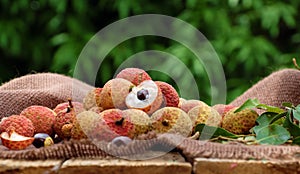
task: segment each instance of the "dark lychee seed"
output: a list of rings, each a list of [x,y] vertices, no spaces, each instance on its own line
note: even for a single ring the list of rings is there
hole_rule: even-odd
[[[148,90],[144,89],[142,89],[138,91],[137,94],[137,98],[140,100],[144,100],[148,98],[149,94]]]

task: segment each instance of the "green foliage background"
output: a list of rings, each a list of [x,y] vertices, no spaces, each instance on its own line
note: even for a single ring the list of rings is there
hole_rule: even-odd
[[[131,0],[103,0],[99,1],[93,0],[84,1],[56,0],[23,0],[19,1],[1,0],[0,5],[0,83],[4,83],[15,77],[34,72],[44,72],[48,71],[60,73],[72,76],[76,61],[83,47],[93,35],[104,27],[118,20],[132,15],[153,13],[167,15],[181,19],[191,24],[204,34],[214,47],[222,62],[227,80],[227,102],[231,101],[259,80],[274,71],[279,69],[293,66],[291,59],[298,56],[300,39],[300,28],[299,17],[300,1],[294,0],[287,1],[267,0],[256,1],[252,0],[224,0],[220,1],[208,0],[184,0],[162,1],[154,0],[150,1],[142,0],[137,1]],[[210,85],[204,69],[201,63],[197,62],[189,50],[179,44],[166,39],[158,39],[154,37],[142,37],[129,40],[116,47],[108,56],[98,75],[97,86],[102,86],[108,79],[112,78],[115,71],[122,62],[135,53],[151,49],[166,51],[180,58],[191,70],[197,81],[199,88],[201,100],[210,103]],[[170,77],[157,73],[153,73],[153,79],[162,80],[172,83]],[[174,68],[166,63],[165,68]],[[182,69],[175,69],[180,73]]]

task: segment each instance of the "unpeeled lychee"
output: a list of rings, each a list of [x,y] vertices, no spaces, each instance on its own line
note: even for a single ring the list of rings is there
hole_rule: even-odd
[[[59,137],[63,139],[67,139],[70,138],[71,132],[70,133],[72,125],[68,125],[66,124],[71,124],[76,116],[78,114],[84,110],[82,106],[82,104],[78,104],[78,107],[75,108],[75,106],[73,104],[77,102],[72,102],[70,98],[68,102],[69,103],[64,103],[57,105],[56,109],[61,108],[58,110],[60,110],[55,118],[55,122],[54,123],[53,128],[55,132]],[[64,130],[62,131],[63,126],[65,126]]]
[[[147,113],[147,114],[151,114],[160,108],[162,104],[163,100],[163,95],[160,88],[158,86],[154,81],[150,80],[145,80],[147,81],[143,81],[139,86],[133,87],[131,91],[127,96],[125,102],[126,100],[126,105],[128,108],[141,110]]]
[[[51,109],[47,107],[38,105],[34,105],[26,108],[19,114],[30,119],[32,122],[35,128],[35,133],[46,133],[50,135],[53,133],[53,129],[52,127],[54,123],[56,115],[56,113]]]
[[[72,128],[70,134],[71,132],[71,138],[76,139],[85,139],[89,137],[91,133],[91,131],[93,131],[95,126],[95,122],[96,122],[99,116],[99,114],[95,112],[91,111],[84,111],[76,115],[76,119],[74,119]]]
[[[151,78],[147,72],[142,69],[136,68],[125,68],[116,75],[116,78],[121,78],[125,79],[129,81],[135,85],[139,85],[141,83],[146,80],[151,80]]]
[[[32,137],[34,134],[35,129],[33,124],[31,120],[24,116],[16,115],[11,115],[11,116],[3,118],[0,123],[0,132],[9,132],[14,130],[17,133],[24,136],[28,137]]]
[[[256,119],[257,119],[259,115],[258,114],[256,111],[249,109],[245,109],[241,111],[237,112],[234,111],[238,108],[233,108],[225,114],[225,115],[222,122],[222,128],[223,128],[230,132],[237,134],[248,134],[250,129],[255,126]]]
[[[116,79],[112,79],[105,83],[99,97],[99,100],[96,100],[97,104],[97,106],[102,108],[105,109],[110,109],[115,108],[122,109],[126,108],[125,99],[133,87],[134,85],[129,81],[122,78],[114,78]]]
[[[193,108],[196,106],[208,106],[207,104],[200,100],[191,99],[189,100],[181,100],[181,102],[179,106],[179,108],[186,112],[187,113]]]
[[[224,117],[225,114],[230,110],[236,107],[232,105],[221,104],[217,104],[213,106],[214,109],[218,111],[221,116]]]
[[[73,101],[69,98],[68,101],[61,103],[60,103],[57,105],[56,106],[53,110],[57,115],[60,111],[66,111],[69,106],[70,108],[70,102],[72,102],[72,107],[73,107],[75,112],[78,113],[79,113],[85,110],[84,106],[83,104],[79,102]]]
[[[164,105],[168,107],[178,107],[179,101],[179,96],[175,88],[171,85],[165,82],[159,81],[155,81],[155,82],[161,90],[164,97]]]
[[[175,107],[163,107],[152,114],[151,118],[152,122],[152,128],[155,132],[160,133],[171,133],[178,134],[182,135],[186,137],[190,135],[192,131],[193,126],[192,122],[187,113],[180,109]]]
[[[151,130],[151,120],[148,114],[143,111],[136,109],[127,109],[122,111],[123,116],[133,124],[133,129],[129,131],[129,132],[128,136],[131,138],[135,138],[140,135],[145,134],[149,131]]]
[[[222,120],[222,116],[213,108],[207,105],[198,105],[190,110],[188,113],[188,114],[191,119],[193,123],[194,129],[195,127],[195,126],[202,123],[208,125],[208,126],[212,126],[219,127],[221,124]]]
[[[11,132],[2,132],[0,136],[3,145],[11,150],[21,150],[26,148],[30,145],[31,145],[34,140],[34,138],[32,137],[27,137],[19,134],[14,131],[9,131]]]
[[[105,110],[99,114],[99,118],[95,121],[95,126],[93,131],[91,131],[91,137],[93,140],[100,141],[105,141],[109,142],[115,138],[119,136],[125,136],[129,137],[134,128],[134,125],[123,115],[122,110],[118,109],[109,109]]]
[[[101,91],[102,91],[102,88],[95,88],[93,89],[87,93],[88,94],[84,97],[83,101],[83,105],[86,110],[88,110],[93,107],[96,107],[97,105],[97,100],[99,100]]]

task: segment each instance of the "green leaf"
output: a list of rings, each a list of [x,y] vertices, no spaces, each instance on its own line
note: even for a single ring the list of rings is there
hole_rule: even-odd
[[[285,128],[281,126],[276,124],[272,124],[272,125],[267,126],[261,129],[257,132],[256,137],[257,141],[261,144],[268,144],[277,145],[284,144],[289,138],[290,140],[290,134]]]
[[[224,129],[219,127],[210,126],[203,124],[199,124],[195,127],[195,131],[198,131],[200,134],[200,138],[201,140],[205,140],[218,137],[221,136],[231,138],[238,138],[239,136],[227,131],[227,130]]]
[[[296,145],[300,145],[300,137],[297,137],[293,139],[292,144]]]
[[[297,119],[298,120],[300,120],[300,105],[299,105],[294,108],[296,109],[293,109],[293,117]]]
[[[245,109],[250,109],[254,108],[258,105],[260,104],[258,100],[259,99],[249,99],[243,103],[240,107],[235,110],[235,112],[237,112],[241,111]]]
[[[263,109],[267,111],[267,112],[271,112],[280,113],[284,112],[284,110],[278,107],[268,105],[264,104],[258,104],[256,107],[259,109]]]
[[[282,106],[290,108],[293,108],[294,107],[292,103],[288,102],[284,102],[283,101]]]
[[[259,124],[253,128],[254,133],[256,133],[261,129],[271,124],[280,118],[284,116],[284,114],[279,114],[272,112],[266,112],[262,114],[257,118],[256,122]]]
[[[297,125],[293,123],[291,116],[291,110],[288,110],[287,113],[286,118],[283,124],[283,125],[290,133],[293,137],[297,137],[300,136],[300,129],[298,125],[297,127]]]

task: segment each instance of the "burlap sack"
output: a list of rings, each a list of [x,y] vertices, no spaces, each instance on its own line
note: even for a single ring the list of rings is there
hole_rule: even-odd
[[[192,159],[198,157],[214,158],[233,159],[292,159],[299,158],[300,146],[280,146],[258,145],[258,146],[238,144],[224,144],[200,141],[173,135],[157,136],[150,133],[139,138],[152,141],[134,141],[127,146],[119,149],[111,149],[120,156],[131,154],[141,154],[149,150],[158,145],[162,146],[174,147],[184,155],[188,159]],[[41,73],[37,74],[24,76],[10,81],[0,87],[0,117],[3,117],[18,113],[27,106],[37,104],[47,106],[51,108],[71,96],[74,101],[81,101],[85,95],[92,87],[80,81],[61,75],[49,73]],[[249,98],[257,98],[263,103],[281,107],[281,102],[291,102],[295,105],[300,103],[299,95],[300,79],[300,71],[291,69],[287,69],[278,71],[263,79],[230,104],[239,105]],[[106,158],[110,155],[88,140],[82,140],[80,141],[68,141],[61,144],[56,144],[50,147],[37,149],[33,148],[19,151],[11,151],[4,148],[0,148],[0,158],[23,159],[37,160],[38,159],[63,159],[75,157],[101,157]]]
[[[18,114],[25,108],[32,105],[41,105],[53,108],[59,103],[65,102],[68,98],[72,98],[73,101],[77,101],[81,102],[86,93],[93,88],[93,87],[85,83],[73,78],[66,76],[58,74],[52,73],[38,73],[36,74],[32,74],[16,78],[0,86],[0,118],[9,116],[13,114]]]

